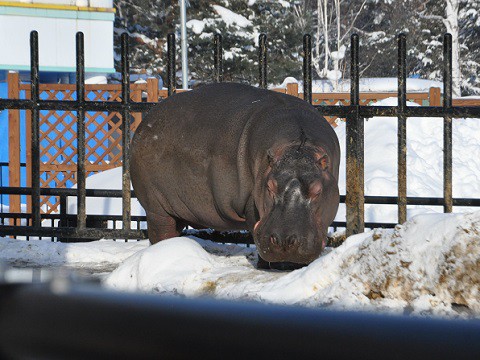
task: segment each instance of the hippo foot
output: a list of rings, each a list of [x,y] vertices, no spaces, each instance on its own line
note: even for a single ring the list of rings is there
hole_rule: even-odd
[[[306,264],[301,264],[289,262],[268,262],[259,256],[258,255],[257,269],[261,269],[290,271],[298,269],[308,265]]]

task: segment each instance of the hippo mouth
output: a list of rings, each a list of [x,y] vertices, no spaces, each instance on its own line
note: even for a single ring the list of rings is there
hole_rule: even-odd
[[[305,252],[305,249],[299,246],[289,253],[290,249],[287,248],[283,249],[271,249],[271,244],[264,246],[265,238],[258,234],[259,227],[261,226],[261,221],[259,221],[255,224],[253,233],[255,243],[257,247],[258,257],[257,269],[268,269],[288,271],[299,269],[309,265],[313,261],[317,258],[319,254],[315,256]],[[322,253],[325,243],[323,240],[321,249],[317,249],[314,253]],[[257,242],[262,240],[262,243]]]
[[[308,266],[308,264],[302,264],[290,262],[268,262],[264,260],[259,256],[258,258],[257,267],[259,269],[273,270],[290,271],[302,268],[306,266]]]

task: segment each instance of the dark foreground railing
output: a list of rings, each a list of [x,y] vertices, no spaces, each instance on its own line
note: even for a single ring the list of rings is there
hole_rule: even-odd
[[[5,358],[89,359],[98,358],[121,359],[368,359],[480,359],[480,321],[454,321],[361,313],[341,312],[294,307],[221,301],[204,298],[193,299],[121,293],[102,290],[94,286],[75,286],[55,281],[51,284],[35,285],[0,285],[0,357]]]
[[[31,99],[0,99],[0,109],[17,109],[30,110],[32,114],[32,162],[31,166],[32,186],[21,188],[0,187],[0,194],[24,194],[32,197],[32,213],[23,217],[29,221],[20,226],[16,220],[22,218],[20,214],[6,214],[1,216],[0,235],[46,236],[62,239],[91,239],[101,237],[127,239],[146,238],[145,230],[132,229],[130,178],[130,132],[129,121],[131,112],[147,110],[158,103],[135,102],[130,100],[128,34],[121,35],[122,102],[89,101],[85,99],[84,48],[83,33],[78,33],[76,37],[77,81],[77,100],[72,101],[56,100],[41,100],[39,96],[39,61],[38,34],[35,30],[31,34]],[[346,203],[346,222],[335,222],[332,226],[346,226],[347,236],[364,231],[364,227],[394,227],[393,223],[364,223],[364,203],[379,204],[396,204],[398,208],[398,224],[406,220],[406,205],[442,205],[445,212],[452,212],[452,206],[479,206],[480,199],[453,199],[452,194],[452,118],[457,117],[471,118],[480,116],[480,106],[452,106],[452,37],[447,33],[444,38],[444,106],[406,107],[406,37],[402,33],[398,38],[398,106],[360,106],[359,95],[359,37],[355,34],[351,36],[350,58],[350,74],[351,88],[349,105],[337,106],[316,105],[317,111],[326,116],[332,115],[346,118],[346,195],[340,199]],[[116,111],[122,114],[122,191],[112,192],[107,196],[122,197],[122,229],[107,229],[91,226],[94,216],[86,214],[86,198],[90,192],[86,190],[85,151],[85,133],[84,129],[85,111]],[[62,189],[40,189],[40,149],[39,110],[68,110],[77,112],[78,132],[77,190],[68,190],[68,196],[77,196],[76,222],[66,222],[65,190],[60,222],[53,228],[41,223],[46,217],[40,213],[40,195],[61,195]],[[419,198],[407,197],[406,158],[406,119],[411,116],[422,117],[444,117],[444,157],[443,198]],[[364,119],[373,116],[398,116],[398,195],[394,197],[364,196]],[[303,56],[304,99],[311,102],[312,92],[312,53],[311,36],[304,35]],[[168,34],[167,73],[168,95],[176,92],[175,77],[175,34]],[[267,60],[268,44],[266,34],[261,34],[259,38],[259,86],[266,89],[268,83]],[[223,80],[222,36],[214,36],[214,65],[213,78],[218,82]],[[12,219],[6,224],[7,215]]]

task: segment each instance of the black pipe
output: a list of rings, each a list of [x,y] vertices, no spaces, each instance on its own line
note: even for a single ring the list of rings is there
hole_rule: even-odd
[[[408,117],[442,117],[445,115],[449,115],[455,118],[476,118],[480,117],[480,106],[453,106],[445,109],[438,106],[423,106],[419,107],[407,107],[404,114]],[[358,109],[359,113],[362,118],[368,118],[376,116],[383,116],[394,117],[398,116],[398,106],[371,106],[361,105],[357,107],[346,106],[320,105],[314,105],[323,115],[328,116],[332,115],[342,117],[347,117],[349,113]],[[30,110],[36,107],[42,110],[55,110],[76,111],[78,108],[76,101],[50,100],[39,100],[36,104],[32,100],[18,99],[0,99],[0,109],[7,109]],[[118,102],[87,101],[84,106],[84,111],[95,111],[99,112],[106,111],[122,111],[128,106]],[[158,103],[148,102],[133,102],[128,105],[129,111],[138,112],[147,111],[152,107],[157,106]]]
[[[444,152],[443,176],[444,196],[444,212],[448,213],[452,212],[452,116],[445,111],[444,119],[444,129],[443,133],[444,145],[443,154]],[[444,97],[443,106],[444,110],[447,110],[452,107],[452,35],[447,33],[444,37],[444,45],[443,49],[444,63],[444,72],[443,76],[444,86]]]
[[[219,34],[215,34],[214,39],[214,81],[218,83],[223,82],[223,53],[222,36]]]
[[[303,38],[303,82],[304,100],[311,104],[312,102],[312,50],[311,35],[305,34]]]
[[[350,358],[371,359],[381,356],[399,359],[480,359],[480,321],[459,321],[351,312],[338,312],[325,310],[228,301],[120,293],[100,290],[94,286],[67,285],[61,288],[43,284],[37,285],[3,285],[0,294],[0,346],[3,356],[10,358],[64,358],[75,359],[98,358],[133,359],[159,358],[166,359],[187,359],[196,358],[219,359],[232,358],[236,359],[257,358],[288,359],[292,358],[305,359],[321,358],[330,359]]]
[[[39,58],[38,35],[38,31],[33,31],[30,33],[31,79],[31,99],[33,107],[32,106],[31,143],[32,141],[31,148],[32,153],[31,156],[32,162],[31,166],[32,182],[32,204],[33,226],[38,228],[41,227],[40,200],[40,137],[39,114],[40,109],[38,105],[39,99]]]
[[[259,37],[259,86],[262,88],[267,89],[267,35],[265,34],[260,34]]]
[[[36,104],[32,100],[20,99],[0,99],[0,109],[7,109],[30,110],[36,107],[42,110],[55,110],[76,111],[78,108],[78,104],[76,101],[54,100],[39,100]],[[122,111],[127,107],[132,111],[138,112],[147,111],[152,107],[157,105],[159,103],[149,102],[136,102],[126,105],[121,102],[107,101],[87,101],[84,105],[84,111],[94,111],[99,112],[108,111],[117,112]]]
[[[168,97],[176,93],[176,59],[175,46],[176,48],[175,41],[175,33],[169,33],[167,37],[167,77]]]
[[[359,38],[357,34],[351,35],[351,65],[350,76],[351,80],[350,85],[350,110],[347,115],[346,128],[346,186],[347,190],[346,199],[346,216],[347,228],[346,232],[347,236],[363,232],[364,230],[364,125],[364,121],[360,114],[359,97]]]
[[[129,38],[127,33],[123,33],[121,37],[122,78],[122,103],[126,106],[122,113],[122,124],[121,128],[122,132],[122,222],[124,230],[129,230],[131,227],[131,213],[130,178],[130,142],[131,138],[130,133],[130,111],[128,106],[130,105],[130,87],[129,64],[129,49],[128,42]]]
[[[398,43],[398,109],[398,127],[397,131],[398,141],[397,147],[398,175],[398,223],[404,223],[407,219],[407,174],[406,161],[407,157],[406,130],[406,123],[407,119],[405,115],[407,95],[406,78],[406,34],[400,34],[397,39]]]
[[[77,32],[76,37],[76,87],[78,107],[77,114],[77,226],[82,229],[86,227],[86,192],[85,147],[85,111],[83,108],[85,101],[85,80],[84,57],[84,34],[81,32]],[[64,206],[66,206],[66,197]]]

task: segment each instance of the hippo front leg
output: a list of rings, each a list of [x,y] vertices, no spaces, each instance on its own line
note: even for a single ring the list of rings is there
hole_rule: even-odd
[[[183,222],[178,221],[173,217],[165,213],[163,214],[155,213],[151,212],[147,212],[146,217],[147,217],[147,221],[149,240],[152,245],[162,240],[179,236],[184,226]]]

